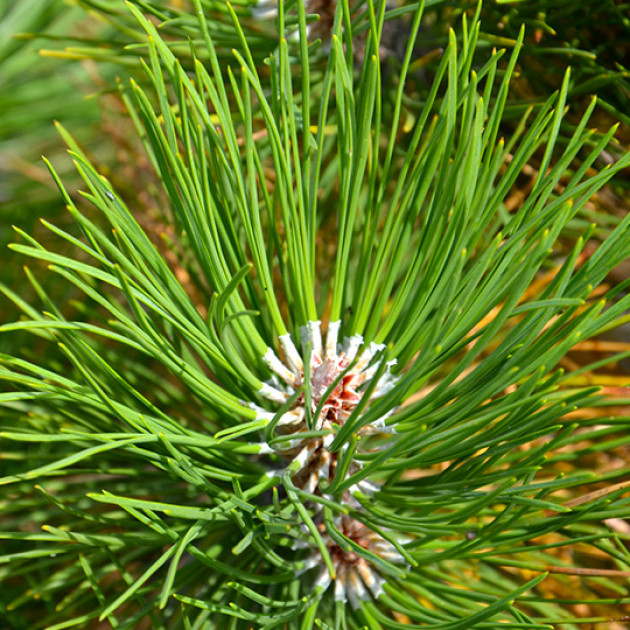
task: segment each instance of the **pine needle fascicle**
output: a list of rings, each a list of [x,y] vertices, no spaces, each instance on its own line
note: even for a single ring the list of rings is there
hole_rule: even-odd
[[[187,255],[174,263],[142,220],[92,164],[66,129],[61,130],[86,189],[79,205],[49,166],[82,237],[50,224],[54,237],[72,246],[77,256],[60,253],[22,231],[12,247],[83,293],[81,307],[55,304],[30,270],[27,276],[44,305],[40,312],[7,286],[2,292],[25,312],[22,320],[0,326],[0,332],[33,331],[52,346],[47,356],[0,356],[3,448],[10,454],[0,483],[9,490],[1,518],[5,553],[0,557],[1,611],[16,627],[61,628],[107,620],[115,628],[232,628],[525,628],[576,627],[542,589],[549,573],[584,575],[625,598],[629,560],[618,538],[602,521],[630,515],[624,487],[566,504],[566,493],[597,478],[587,471],[560,475],[564,447],[579,439],[605,437],[600,425],[582,430],[572,414],[600,402],[596,387],[577,386],[556,366],[573,347],[621,320],[630,298],[593,292],[630,247],[628,216],[593,255],[582,256],[592,228],[566,250],[563,231],[593,194],[630,163],[630,155],[591,175],[591,168],[615,130],[594,141],[586,112],[559,153],[556,149],[570,81],[503,140],[498,136],[520,45],[508,56],[498,50],[475,69],[479,23],[476,16],[450,38],[413,128],[406,133],[399,124],[416,36],[410,38],[393,99],[379,53],[386,8],[370,3],[354,26],[364,39],[353,38],[351,6],[338,4],[325,72],[310,63],[305,7],[279,3],[277,21],[282,34],[263,67],[236,8],[224,8],[235,50],[228,67],[204,13],[205,2],[194,0],[195,11],[178,20],[134,2],[127,5],[142,45],[130,49],[138,75],[120,86],[169,205],[172,239]],[[536,154],[544,165],[525,202],[511,213],[503,205],[519,174]],[[589,573],[553,553],[560,547],[596,550],[606,569]],[[200,34],[180,59],[180,44],[161,34],[158,23],[185,24]],[[605,427],[624,446],[628,419],[618,416]],[[530,289],[550,265],[555,275],[537,291]],[[412,29],[417,35],[424,3],[413,7]],[[605,480],[615,484],[627,471],[616,469]],[[320,270],[322,251],[331,258]]]

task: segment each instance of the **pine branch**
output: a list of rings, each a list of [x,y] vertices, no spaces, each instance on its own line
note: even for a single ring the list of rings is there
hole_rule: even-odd
[[[498,137],[521,44],[509,55],[493,51],[479,71],[473,70],[481,23],[464,20],[459,43],[453,31],[413,128],[401,131],[399,122],[423,6],[414,6],[410,38],[393,95],[382,68],[380,43],[387,10],[369,3],[359,19],[346,2],[337,6],[324,74],[310,64],[306,7],[279,4],[277,22],[282,36],[263,66],[238,9],[224,8],[235,50],[228,64],[205,2],[196,0],[194,12],[152,9],[154,3],[129,3],[121,31],[141,44],[126,51],[134,77],[120,88],[170,206],[174,248],[187,253],[175,265],[142,225],[138,212],[94,166],[68,131],[60,129],[86,189],[79,204],[49,167],[82,237],[48,223],[52,235],[77,253],[70,256],[22,231],[12,249],[49,269],[84,295],[80,310],[56,303],[30,270],[26,275],[43,305],[37,309],[8,286],[2,292],[24,311],[24,319],[0,326],[2,333],[33,332],[52,345],[45,357],[1,356],[3,439],[10,459],[0,483],[10,489],[3,516],[2,612],[12,623],[52,629],[107,621],[115,628],[359,628],[548,628],[561,617],[567,628],[577,624],[539,589],[549,574],[580,575],[625,596],[628,552],[604,521],[629,515],[624,484],[568,502],[566,495],[598,477],[585,471],[561,475],[562,455],[579,440],[611,438],[626,446],[627,417],[579,427],[574,413],[604,402],[595,387],[577,386],[557,366],[573,347],[622,320],[630,298],[596,290],[630,247],[629,216],[591,256],[582,255],[594,228],[587,228],[558,265],[564,230],[593,194],[630,163],[629,155],[601,170],[592,169],[615,129],[594,142],[587,128],[593,102],[555,159],[570,81],[568,72],[560,90],[506,139]],[[533,155],[542,156],[540,173],[522,205],[510,212],[503,203]],[[578,567],[553,552],[560,548],[596,551],[605,569]],[[164,32],[187,27],[197,34],[182,60],[180,43],[155,26],[164,21]],[[618,481],[627,471],[616,469],[605,480]]]

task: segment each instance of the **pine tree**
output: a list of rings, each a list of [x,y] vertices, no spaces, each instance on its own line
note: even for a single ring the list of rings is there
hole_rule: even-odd
[[[13,628],[95,627],[104,619],[114,628],[429,628],[433,629],[577,627],[571,616],[537,588],[549,574],[586,574],[625,597],[629,553],[604,520],[629,515],[623,484],[567,502],[567,492],[594,480],[594,474],[577,470],[562,474],[563,449],[586,439],[594,450],[605,436],[627,433],[628,418],[613,417],[578,427],[572,412],[607,401],[556,366],[573,346],[619,323],[630,302],[621,286],[598,291],[609,271],[625,258],[630,242],[627,217],[589,257],[582,256],[595,225],[567,247],[565,229],[593,194],[630,163],[630,155],[601,169],[596,161],[615,134],[587,130],[594,99],[558,152],[569,81],[503,139],[501,123],[519,52],[490,51],[479,65],[479,13],[462,21],[432,74],[412,75],[423,5],[408,7],[410,36],[395,74],[385,71],[380,44],[386,18],[402,15],[382,4],[357,8],[344,1],[336,9],[329,40],[311,44],[305,4],[278,5],[275,22],[281,35],[264,60],[251,48],[253,26],[230,6],[215,22],[202,0],[194,0],[194,10],[166,26],[192,32],[188,50],[155,25],[165,16],[150,3],[128,3],[126,11],[145,32],[143,43],[127,49],[131,78],[120,92],[167,199],[168,236],[158,239],[64,128],[59,127],[86,188],[78,204],[49,165],[81,236],[47,222],[52,236],[75,250],[72,256],[21,231],[13,250],[42,264],[83,296],[73,305],[54,303],[38,280],[41,270],[25,271],[42,304],[25,303],[17,286],[2,290],[25,314],[0,332],[31,331],[46,351],[0,358],[3,449],[10,453],[3,483],[2,612]],[[523,204],[510,212],[503,203],[533,155],[540,158],[539,175]],[[584,571],[556,555],[561,547],[598,550],[601,567]],[[235,42],[229,62],[224,42]]]

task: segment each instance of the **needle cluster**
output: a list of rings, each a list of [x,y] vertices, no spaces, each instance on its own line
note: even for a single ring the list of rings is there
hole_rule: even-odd
[[[563,575],[581,571],[570,560],[597,552],[599,566],[587,597],[604,603],[601,585],[625,598],[630,557],[621,535],[605,526],[608,519],[630,516],[622,485],[566,502],[584,484],[620,478],[626,471],[566,471],[566,458],[628,444],[628,418],[612,416],[575,423],[584,408],[607,404],[594,387],[557,366],[573,346],[619,324],[630,304],[623,287],[605,286],[606,275],[630,252],[630,216],[620,220],[600,246],[586,249],[595,229],[581,215],[591,196],[630,164],[628,155],[600,169],[600,157],[616,133],[588,130],[595,101],[563,127],[571,74],[548,102],[526,110],[518,124],[503,125],[505,110],[524,32],[510,52],[480,47],[479,11],[463,19],[429,73],[413,72],[425,2],[394,9],[368,2],[358,13],[346,1],[336,5],[329,44],[310,41],[305,2],[278,4],[273,45],[262,57],[251,8],[194,0],[191,7],[168,11],[151,2],[130,2],[108,14],[135,42],[117,56],[132,76],[118,84],[130,125],[144,146],[164,207],[165,234],[155,235],[143,215],[92,162],[68,130],[59,127],[85,188],[79,196],[68,190],[52,164],[48,165],[77,229],[45,223],[51,236],[40,240],[21,230],[12,249],[39,267],[25,272],[40,303],[26,302],[17,287],[1,288],[24,316],[0,326],[1,334],[33,333],[45,351],[0,355],[3,450],[10,454],[0,483],[7,491],[0,521],[6,551],[0,558],[0,612],[16,627],[46,628],[93,627],[106,620],[113,628],[313,630],[428,628],[433,630],[574,628],[573,619],[540,588],[550,570]],[[408,18],[409,40],[395,72],[384,72],[380,46],[388,18]],[[52,299],[39,280],[41,263],[79,299],[68,305]],[[522,204],[508,207],[506,198],[535,156],[538,172]],[[353,52],[354,34],[361,35],[361,55]]]

